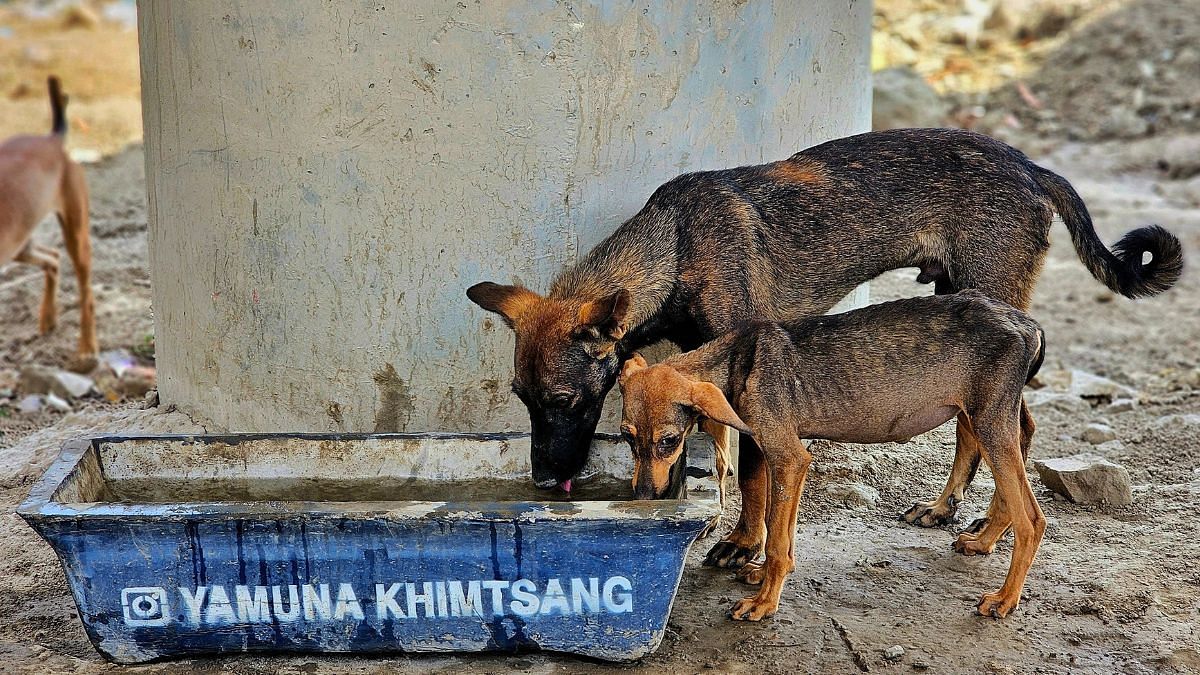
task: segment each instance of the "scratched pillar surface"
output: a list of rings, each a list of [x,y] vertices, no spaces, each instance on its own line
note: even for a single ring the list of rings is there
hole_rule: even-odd
[[[869,128],[869,1],[794,2],[430,1],[334,3],[290,0],[174,2],[139,2],[153,289],[161,400],[238,431],[437,430],[490,431],[528,428],[524,410],[511,393],[512,333],[464,298],[465,288],[480,280],[518,280],[544,292],[551,277],[637,211],[657,186],[677,173],[782,159],[807,146]]]

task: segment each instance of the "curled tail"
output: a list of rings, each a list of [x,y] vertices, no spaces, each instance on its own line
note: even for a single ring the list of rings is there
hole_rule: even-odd
[[[48,85],[50,101],[53,117],[52,133],[62,136],[66,134],[67,130],[67,123],[65,114],[65,110],[67,103],[67,96],[62,93],[59,79],[53,75],[48,78]]]
[[[1130,298],[1152,296],[1171,288],[1180,277],[1183,265],[1182,249],[1179,240],[1167,230],[1159,226],[1146,226],[1128,232],[1110,251],[1098,237],[1085,205],[1070,183],[1059,175],[1032,164],[1032,174],[1037,183],[1046,193],[1066,225],[1078,255],[1091,274],[1114,292]],[[1149,262],[1143,263],[1144,253],[1150,253],[1152,258]]]

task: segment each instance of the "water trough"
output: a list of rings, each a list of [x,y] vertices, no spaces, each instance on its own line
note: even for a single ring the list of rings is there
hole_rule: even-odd
[[[689,546],[719,512],[710,438],[694,435],[688,449],[689,467],[682,499],[631,502],[629,452],[615,437],[598,436],[579,488],[559,502],[529,486],[528,435],[459,434],[303,435],[258,434],[225,436],[106,437],[69,442],[18,510],[60,557],[89,639],[107,659],[134,664],[173,656],[237,652],[414,652],[552,650],[611,660],[636,659],[660,644]]]

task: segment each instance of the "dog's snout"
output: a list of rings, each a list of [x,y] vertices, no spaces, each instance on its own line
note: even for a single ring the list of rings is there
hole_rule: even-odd
[[[652,484],[644,482],[639,482],[634,485],[634,500],[647,500],[660,498]]]

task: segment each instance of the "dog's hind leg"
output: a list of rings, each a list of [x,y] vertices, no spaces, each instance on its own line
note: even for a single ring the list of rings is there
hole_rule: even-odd
[[[1021,436],[1021,450],[1023,463],[1028,461],[1033,436],[1036,429],[1036,425],[1033,419],[1023,396],[1021,398],[1020,416]]]
[[[98,348],[95,321],[95,306],[91,282],[92,249],[90,239],[88,194],[82,168],[73,163],[67,163],[62,198],[62,209],[59,215],[66,247],[74,268],[78,286],[80,313],[80,336],[75,361],[71,368],[80,372],[89,371],[95,367]]]
[[[45,274],[44,291],[39,313],[39,333],[45,335],[52,331],[57,325],[57,309],[56,298],[59,269],[59,262],[57,252],[38,245],[30,241],[14,256],[14,261],[39,266]]]
[[[996,544],[1007,532],[1012,524],[1007,505],[1002,502],[1002,496],[998,492],[993,497],[992,506],[989,510],[990,518],[984,519],[984,525],[976,531],[963,531],[952,545],[955,551],[961,554],[970,556],[991,554]],[[982,454],[982,445],[966,415],[959,415],[958,431],[967,436],[971,445]]]
[[[977,289],[991,297],[1024,311],[1028,309],[1034,286],[1042,268],[1048,248],[1048,240],[1034,245],[1026,236],[1014,236],[1011,222],[989,228],[963,229],[968,232],[981,231],[991,233],[986,240],[971,242],[954,253],[954,262],[945,269],[936,269],[939,275],[933,278],[937,295],[951,294],[966,289]],[[911,524],[930,527],[953,522],[959,505],[976,473],[981,459],[978,446],[958,428],[956,432],[956,448],[953,466],[945,488],[939,498],[931,502],[919,502],[902,515],[902,519]],[[1027,208],[1019,222],[1025,230],[1048,232],[1052,215],[1047,211],[1031,211]],[[978,534],[986,528],[996,505],[992,503],[984,517],[976,519],[966,528],[965,533]],[[1032,438],[1033,424],[1030,417],[1027,433],[1024,421],[1029,415],[1022,402],[1025,414],[1022,418],[1022,448],[1025,457],[1028,452],[1028,437]],[[1010,230],[1007,234],[1023,244],[1014,244],[1005,239],[1005,230]],[[955,424],[962,425],[961,419]]]
[[[744,434],[739,437],[738,482],[742,497],[742,507],[738,522],[730,534],[713,546],[705,557],[704,565],[737,569],[756,558],[762,550],[765,537],[765,517],[767,510],[769,494],[769,483],[767,466],[761,450],[751,437]]]
[[[1003,529],[994,521],[1002,517],[1010,520],[1015,539],[1009,570],[1004,583],[998,591],[984,594],[976,608],[980,615],[1003,618],[1018,606],[1026,575],[1038,550],[1047,523],[1029,484],[1022,459],[1020,419],[1019,410],[1013,410],[987,416],[976,421],[985,459],[992,471],[996,485],[995,511],[992,522],[984,529],[985,533]]]

